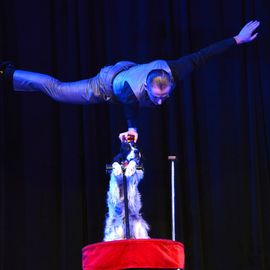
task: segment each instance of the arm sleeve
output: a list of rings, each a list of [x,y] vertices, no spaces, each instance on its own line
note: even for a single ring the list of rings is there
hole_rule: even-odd
[[[134,103],[135,104],[126,104],[124,105],[124,109],[125,117],[127,121],[128,128],[132,128],[137,129],[137,117],[139,109],[139,105]]]
[[[229,38],[222,41],[213,44],[207,47],[196,52],[180,58],[176,60],[168,61],[167,62],[172,72],[173,77],[181,80],[182,79],[190,73],[195,70],[202,66],[203,64],[207,62],[208,59],[212,57],[222,53],[231,48],[236,46],[237,44],[234,38]]]
[[[126,81],[121,92],[121,95],[116,98],[123,104],[125,117],[127,121],[128,128],[137,128],[137,117],[139,110],[139,103],[129,84]]]

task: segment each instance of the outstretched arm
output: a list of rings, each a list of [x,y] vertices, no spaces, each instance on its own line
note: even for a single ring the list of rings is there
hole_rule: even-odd
[[[259,27],[260,23],[257,21],[251,21],[242,28],[238,35],[213,44],[207,47],[189,55],[185,56],[173,61],[168,61],[168,65],[170,66],[174,79],[182,79],[190,73],[195,70],[202,66],[208,59],[212,57],[220,54],[237,45],[253,41],[257,37],[257,33],[254,34],[254,31]]]

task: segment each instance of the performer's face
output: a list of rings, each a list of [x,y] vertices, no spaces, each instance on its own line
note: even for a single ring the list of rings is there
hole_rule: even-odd
[[[171,90],[171,86],[170,85],[165,87],[166,88],[161,89],[161,88],[154,84],[148,89],[149,96],[152,102],[157,105],[161,105],[169,96]]]

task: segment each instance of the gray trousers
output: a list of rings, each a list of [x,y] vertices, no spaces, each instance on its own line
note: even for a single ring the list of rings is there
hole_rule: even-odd
[[[101,69],[99,73],[95,77],[83,80],[72,82],[62,82],[48,75],[20,70],[16,70],[13,76],[13,87],[15,91],[24,91],[28,92],[33,91],[39,91],[46,94],[55,100],[63,102],[84,104],[91,103],[97,103],[111,101],[114,99],[113,86],[113,80],[117,74],[137,64],[126,61],[122,61],[111,66],[107,66]]]

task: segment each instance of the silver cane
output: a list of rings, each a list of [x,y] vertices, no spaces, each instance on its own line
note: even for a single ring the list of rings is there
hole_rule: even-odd
[[[176,156],[168,156],[168,159],[171,163],[171,209],[172,227],[172,240],[175,241],[175,166]]]

